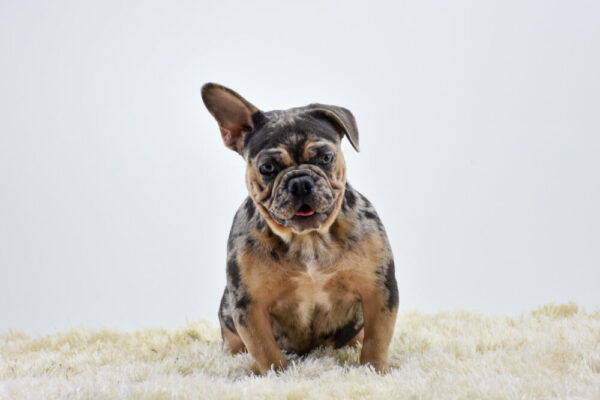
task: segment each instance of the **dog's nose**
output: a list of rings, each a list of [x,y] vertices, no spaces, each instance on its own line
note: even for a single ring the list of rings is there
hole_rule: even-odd
[[[288,191],[295,197],[302,197],[306,196],[311,193],[314,186],[314,181],[311,176],[304,175],[302,176],[294,177],[288,181],[287,186]]]

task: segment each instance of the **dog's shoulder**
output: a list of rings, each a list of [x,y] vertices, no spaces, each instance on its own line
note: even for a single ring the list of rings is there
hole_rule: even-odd
[[[341,208],[341,217],[354,221],[354,234],[361,236],[377,233],[385,237],[385,230],[382,222],[373,204],[361,193],[348,183],[346,183],[343,202]]]
[[[227,250],[228,256],[232,256],[236,254],[246,246],[251,245],[254,238],[253,232],[257,230],[262,230],[265,226],[265,221],[260,215],[251,197],[247,196],[240,206],[235,214],[230,230],[227,246]]]

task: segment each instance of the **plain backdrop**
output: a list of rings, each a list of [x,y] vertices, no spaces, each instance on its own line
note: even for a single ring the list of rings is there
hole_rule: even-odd
[[[246,196],[243,159],[223,146],[217,126],[202,104],[198,89],[210,80],[232,87],[261,109],[278,109],[318,102],[341,105],[353,111],[360,129],[361,154],[344,142],[349,181],[374,203],[385,224],[395,254],[402,312],[412,309],[428,312],[462,308],[514,315],[548,302],[574,302],[590,310],[600,307],[600,4],[596,1],[283,2],[247,1],[0,1],[0,333],[11,329],[40,334],[82,325],[128,329],[183,326],[187,320],[205,318],[214,321],[225,280],[226,239],[234,213]]]

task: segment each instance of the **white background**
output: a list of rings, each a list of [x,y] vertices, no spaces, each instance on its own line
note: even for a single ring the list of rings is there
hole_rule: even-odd
[[[427,313],[459,307],[513,315],[544,303],[573,301],[591,310],[600,307],[600,3],[593,1],[322,2],[288,2],[0,1],[0,333],[12,329],[38,334],[84,325],[128,329],[182,326],[187,319],[207,318],[214,321],[225,280],[226,239],[234,212],[245,197],[244,160],[223,146],[217,126],[203,106],[198,89],[209,80],[232,87],[261,109],[285,108],[319,102],[345,106],[354,112],[360,129],[361,154],[344,143],[350,183],[373,201],[387,228],[396,258],[402,312],[414,308]]]

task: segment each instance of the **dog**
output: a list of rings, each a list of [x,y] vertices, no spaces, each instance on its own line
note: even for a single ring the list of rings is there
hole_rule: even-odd
[[[218,313],[224,344],[234,353],[247,350],[256,362],[256,371],[261,374],[287,368],[287,362],[282,350],[290,353],[305,354],[317,346],[329,345],[337,348],[362,342],[360,364],[370,364],[378,373],[389,372],[388,351],[393,334],[399,299],[393,257],[384,227],[371,203],[347,182],[345,164],[340,142],[345,136],[355,150],[359,152],[359,135],[354,116],[346,108],[319,104],[285,110],[261,111],[233,90],[214,83],[206,83],[201,91],[204,104],[218,123],[224,144],[241,155],[247,163],[245,179],[249,194],[235,215],[227,244],[226,285]]]

